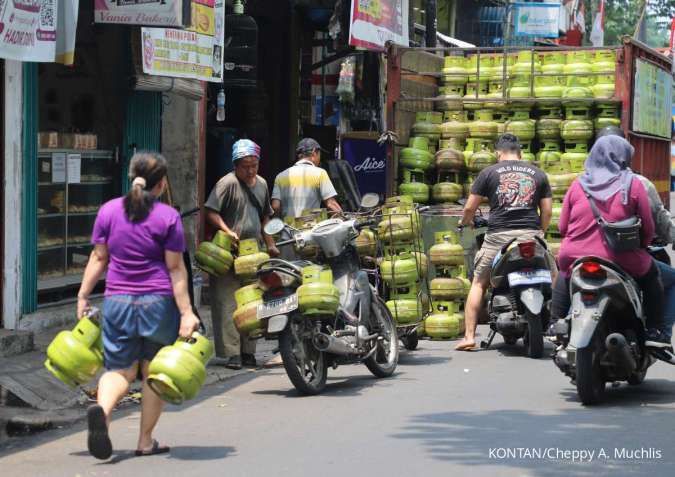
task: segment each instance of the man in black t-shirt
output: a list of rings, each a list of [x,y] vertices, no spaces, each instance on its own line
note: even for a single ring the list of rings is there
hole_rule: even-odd
[[[535,166],[521,160],[521,148],[517,137],[507,133],[500,137],[496,145],[498,163],[481,171],[472,186],[471,193],[464,208],[460,226],[472,225],[476,210],[484,197],[488,198],[490,206],[490,213],[488,221],[488,230],[482,247],[475,256],[473,281],[467,300],[465,310],[466,329],[464,339],[457,345],[456,350],[470,350],[476,348],[475,335],[477,319],[489,281],[493,261],[499,250],[506,244],[515,238],[526,240],[539,236],[543,238],[543,233],[549,226],[552,213],[551,189],[545,173]]]

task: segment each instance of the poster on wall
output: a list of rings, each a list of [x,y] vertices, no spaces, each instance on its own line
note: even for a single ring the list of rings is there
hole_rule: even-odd
[[[672,77],[670,71],[664,70],[648,62],[638,59],[635,64],[635,81],[633,103],[633,117],[632,130],[638,132],[671,139]]]
[[[154,26],[181,27],[187,26],[190,22],[190,13],[191,9],[190,0],[95,0],[95,22],[102,23]]]
[[[384,51],[386,42],[390,41],[401,45],[408,46],[409,40],[408,22],[409,0],[351,0],[349,45],[375,51]]]
[[[559,38],[560,10],[560,3],[514,3],[514,32],[516,36],[522,36],[546,38]]]
[[[195,79],[204,81],[217,82],[222,81],[224,26],[224,0],[201,0],[193,2],[193,22],[186,30],[163,28],[154,28],[142,27],[141,34],[143,65],[143,72],[152,75]]]
[[[354,171],[361,194],[372,193],[376,193],[383,197],[386,193],[386,146],[377,143],[378,135],[371,138],[353,137],[345,135],[342,140],[342,151],[343,157],[351,166]]]
[[[0,58],[23,61],[42,62],[51,62],[55,61],[56,47],[57,13],[58,15],[57,0],[15,0],[13,1],[0,1]]]
[[[73,64],[74,56],[79,1],[75,0],[46,0],[42,1],[26,0],[5,1],[0,0],[0,58],[31,62],[57,62],[68,65]]]

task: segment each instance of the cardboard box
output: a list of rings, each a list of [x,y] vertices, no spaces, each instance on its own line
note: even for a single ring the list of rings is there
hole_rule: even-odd
[[[38,133],[38,147],[44,149],[53,149],[58,148],[59,133],[53,131],[44,131]]]

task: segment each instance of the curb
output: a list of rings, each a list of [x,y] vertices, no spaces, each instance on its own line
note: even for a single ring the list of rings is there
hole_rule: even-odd
[[[0,407],[0,449],[14,438],[9,436],[9,432],[18,432],[28,434],[57,428],[68,427],[86,419],[86,410],[82,407],[51,411],[39,410],[27,407]],[[207,368],[207,376],[204,383],[204,388],[211,385],[227,381],[241,375],[254,373],[263,369],[256,370],[244,368],[240,370],[233,370],[213,366]],[[141,390],[136,382],[130,390],[130,394]],[[140,404],[136,402],[121,405],[126,408]],[[79,404],[86,405],[85,401]]]

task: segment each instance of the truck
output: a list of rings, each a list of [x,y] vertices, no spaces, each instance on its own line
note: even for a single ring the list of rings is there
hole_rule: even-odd
[[[655,185],[666,207],[670,204],[672,115],[672,59],[631,38],[625,38],[620,46],[599,48],[554,46],[523,48],[445,48],[405,47],[389,43],[386,55],[387,67],[386,90],[386,129],[395,140],[388,143],[387,195],[396,195],[399,177],[399,151],[408,145],[410,131],[418,112],[438,110],[444,99],[439,90],[443,77],[444,58],[448,56],[473,57],[477,65],[472,81],[481,82],[481,56],[503,57],[499,64],[504,68],[501,99],[481,97],[477,87],[473,95],[466,93],[463,102],[486,103],[502,102],[506,107],[528,105],[535,106],[543,101],[533,93],[538,79],[553,75],[541,71],[535,65],[536,58],[550,52],[560,52],[566,54],[588,54],[591,59],[598,51],[611,51],[616,58],[614,72],[615,84],[613,95],[600,101],[605,104],[615,104],[620,112],[620,127],[635,149],[632,166],[635,171],[649,178]],[[532,65],[529,77],[530,94],[517,97],[510,97],[508,65],[513,57],[529,50],[532,54]],[[599,77],[604,73],[567,73],[565,77]],[[590,105],[600,102],[597,98],[578,99]]]

